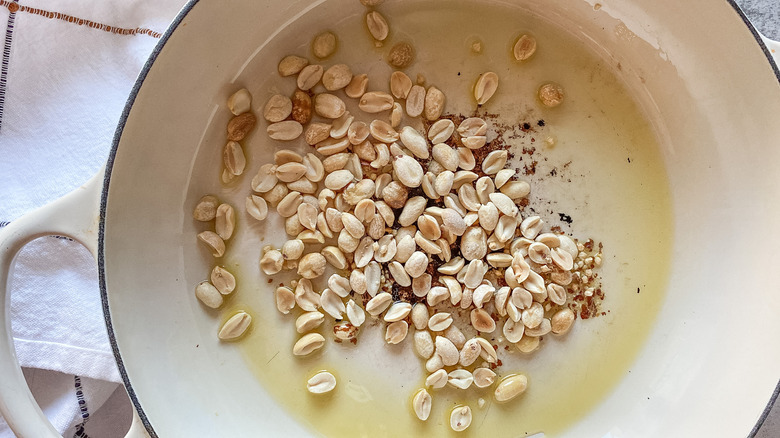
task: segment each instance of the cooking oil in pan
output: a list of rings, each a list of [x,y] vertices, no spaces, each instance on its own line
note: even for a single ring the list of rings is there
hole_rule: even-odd
[[[260,246],[269,242],[281,243],[272,221],[263,228],[242,227],[234,241],[255,251],[249,259],[245,250],[231,252],[242,286],[225,310],[249,308],[255,317],[253,330],[240,345],[250,365],[269,392],[297,418],[325,436],[455,436],[449,425],[449,411],[457,404],[469,404],[473,413],[472,426],[457,436],[519,437],[541,432],[556,437],[603,400],[629,370],[650,329],[664,297],[671,251],[672,226],[670,197],[661,148],[647,119],[619,78],[617,69],[572,35],[528,11],[497,5],[485,7],[472,2],[451,1],[443,3],[388,2],[381,7],[393,30],[385,47],[375,48],[363,24],[363,9],[325,26],[320,17],[338,16],[325,3],[297,20],[254,56],[241,73],[259,90],[291,92],[293,84],[281,86],[278,75],[257,76],[257,71],[273,71],[280,57],[294,52],[313,58],[308,49],[311,36],[324,29],[336,30],[340,49],[323,64],[347,63],[355,73],[369,73],[369,90],[386,90],[391,70],[383,60],[390,45],[398,41],[409,41],[417,50],[417,61],[406,71],[414,81],[420,72],[428,85],[437,85],[448,97],[446,112],[471,115],[476,109],[470,93],[475,79],[483,71],[495,71],[501,77],[498,92],[480,112],[494,123],[511,127],[512,163],[532,185],[531,202],[524,214],[535,213],[579,239],[591,238],[604,244],[604,264],[600,271],[606,297],[599,317],[577,321],[568,336],[544,336],[541,349],[529,355],[501,350],[498,377],[521,371],[529,377],[529,388],[521,397],[503,405],[495,402],[490,389],[462,391],[452,389],[432,390],[433,410],[428,422],[420,422],[410,409],[411,396],[424,385],[424,363],[412,353],[411,335],[398,346],[385,345],[381,325],[367,321],[356,343],[334,343],[330,324],[319,328],[329,341],[320,353],[303,359],[291,355],[295,340],[294,315],[279,315],[272,294],[279,281],[269,284],[256,267]],[[534,99],[537,87],[548,80],[562,85],[566,92],[565,102],[559,108],[545,109]],[[312,395],[306,391],[306,379],[323,368],[335,373],[339,385],[328,395]],[[531,59],[520,64],[511,57],[511,46],[521,33],[535,35],[539,49]],[[253,173],[271,155],[256,153],[248,172]],[[257,133],[249,150],[262,150],[265,138]]]

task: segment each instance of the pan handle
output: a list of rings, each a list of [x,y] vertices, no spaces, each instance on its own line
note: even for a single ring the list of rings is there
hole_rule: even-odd
[[[125,438],[151,438],[147,431],[136,410],[133,408],[133,416],[131,426]]]
[[[69,237],[81,243],[96,257],[97,251],[97,243],[99,202],[104,171],[102,170],[85,184],[67,195],[21,217],[0,230],[0,303],[4,304],[0,312],[0,377],[0,413],[18,437],[61,437],[47,419],[31,394],[17,360],[12,337],[9,314],[10,298],[7,293],[10,274],[17,253],[25,244],[39,237],[50,235],[61,235]]]
[[[0,302],[3,306],[0,310],[0,413],[19,438],[60,438],[61,436],[51,424],[43,413],[29,390],[17,360],[13,342],[9,312],[10,298],[8,294],[8,283],[14,260],[19,250],[27,243],[39,237],[50,235],[60,235],[72,238],[83,245],[97,258],[100,207],[100,198],[105,169],[101,170],[85,184],[67,195],[25,215],[0,229]],[[134,415],[133,425],[128,433],[128,437],[148,437],[138,417]]]

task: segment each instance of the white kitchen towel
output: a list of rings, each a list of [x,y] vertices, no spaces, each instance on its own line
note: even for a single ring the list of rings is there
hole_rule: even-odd
[[[137,75],[170,22],[186,1],[180,0],[0,0],[0,195],[0,227],[76,188],[97,172],[106,161],[118,120]],[[38,382],[46,382],[51,391],[43,396],[62,433],[80,417],[78,403],[72,403],[74,374],[89,383],[83,387],[95,410],[110,395],[117,383],[99,384],[120,381],[104,325],[95,262],[87,251],[76,243],[62,238],[46,237],[35,240],[19,254],[11,282],[10,312],[18,359],[22,366],[65,373],[57,378],[27,370],[26,376],[38,375]]]
[[[30,388],[43,411],[58,431],[68,438],[87,438],[91,436],[97,438],[123,437],[129,428],[131,417],[130,406],[124,406],[125,409],[117,410],[114,402],[107,407],[103,404],[118,391],[119,384],[45,370],[24,368],[24,374]],[[0,417],[0,437],[11,438],[15,436],[4,420]],[[106,425],[105,417],[111,418],[111,415],[104,415],[102,409],[115,409],[123,417],[118,418],[114,415],[113,424]]]

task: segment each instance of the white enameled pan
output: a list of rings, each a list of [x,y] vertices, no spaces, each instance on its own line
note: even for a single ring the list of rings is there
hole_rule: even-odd
[[[669,227],[654,231],[669,242],[669,251],[652,255],[663,269],[662,289],[644,335],[637,336],[629,357],[603,394],[553,435],[570,437],[751,436],[776,398],[780,369],[780,287],[776,276],[780,239],[780,74],[776,62],[780,44],[762,39],[735,4],[728,0],[629,0],[596,2],[592,0],[488,0],[465,2],[387,0],[382,7],[409,38],[415,39],[414,10],[435,22],[458,14],[452,8],[496,8],[529,17],[580,42],[622,82],[648,120],[665,174],[663,187],[645,187],[646,191],[669,190]],[[229,117],[223,102],[235,89],[246,85],[256,93],[255,111],[260,110],[271,87],[265,82],[285,50],[299,49],[320,27],[351,35],[346,26],[360,22],[364,9],[356,0],[230,1],[192,0],[174,21],[141,73],[123,113],[105,171],[73,193],[0,229],[0,298],[6,307],[0,316],[0,411],[20,438],[57,436],[31,397],[15,358],[8,319],[6,286],[15,252],[30,239],[47,234],[68,235],[88,246],[98,260],[106,322],[122,376],[138,415],[129,436],[302,436],[317,433],[318,424],[302,420],[263,383],[269,380],[238,345],[220,343],[215,336],[221,316],[204,311],[191,292],[212,262],[194,238],[199,225],[191,220],[192,207],[201,194],[213,192],[237,201],[246,195],[246,187],[222,189],[218,176],[222,130]],[[429,68],[428,81],[448,90],[460,84],[451,72],[471,61],[450,58],[442,69],[433,70],[438,54],[418,61]],[[631,324],[598,322],[578,324],[579,336],[610,339]],[[264,125],[254,135],[250,173],[278,146],[262,142]],[[609,198],[609,179],[589,194],[616,213],[633,200]],[[245,280],[256,275],[257,248],[246,247]],[[582,210],[585,232],[600,233],[595,213]],[[557,130],[558,150],[566,150],[568,131],[563,125]],[[620,260],[612,260],[604,275],[621,276]],[[446,36],[464,41],[473,35],[453,29]],[[390,362],[377,365],[377,374],[399,368]],[[651,208],[634,213],[645,217],[660,214]],[[593,157],[581,159],[595,170],[599,164]],[[503,430],[504,436],[522,436],[525,431]],[[372,62],[382,62],[376,51],[366,51]],[[463,106],[454,97],[449,110]],[[621,303],[619,287],[611,303]],[[495,27],[482,36],[487,44]],[[416,377],[414,367],[400,371]],[[373,436],[394,436],[391,429]],[[288,30],[307,29],[297,37]],[[600,236],[610,251],[609,236]],[[639,232],[627,239],[645,239]]]

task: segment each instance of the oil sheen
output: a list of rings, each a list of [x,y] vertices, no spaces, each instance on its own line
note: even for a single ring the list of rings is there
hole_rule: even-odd
[[[411,409],[411,395],[424,384],[424,363],[412,352],[411,333],[399,346],[384,345],[382,326],[369,317],[356,343],[335,343],[328,322],[318,330],[330,340],[321,352],[302,359],[291,354],[296,337],[294,322],[299,313],[280,315],[275,308],[273,291],[284,277],[267,280],[256,267],[262,245],[283,243],[282,221],[240,226],[226,266],[236,271],[242,286],[225,310],[248,309],[254,315],[254,327],[238,346],[265,389],[316,434],[337,437],[455,436],[449,427],[449,411],[457,404],[469,404],[473,413],[472,426],[457,436],[523,437],[539,432],[558,437],[595,407],[629,371],[664,299],[671,249],[672,221],[669,190],[660,143],[640,105],[622,81],[619,70],[563,27],[525,9],[499,5],[481,6],[476,2],[387,2],[381,8],[392,29],[385,47],[376,48],[363,23],[364,8],[357,1],[320,4],[283,30],[250,59],[236,78],[260,91],[254,98],[264,101],[274,92],[292,93],[295,81],[274,74],[279,58],[292,52],[314,59],[307,46],[314,34],[326,29],[337,30],[339,50],[322,64],[347,63],[355,73],[369,73],[369,90],[388,90],[389,68],[383,59],[391,44],[408,40],[417,50],[416,62],[405,71],[415,80],[420,72],[428,85],[437,85],[448,96],[445,112],[468,115],[479,114],[512,130],[503,138],[512,145],[512,162],[533,188],[525,215],[538,214],[551,226],[558,226],[578,239],[592,238],[604,244],[604,263],[600,272],[606,297],[602,307],[605,315],[587,320],[577,319],[570,333],[561,337],[545,335],[540,349],[529,355],[501,349],[498,376],[521,372],[529,377],[529,389],[520,397],[505,404],[495,403],[491,389],[461,391],[453,389],[432,390],[433,410],[428,422],[418,421]],[[479,111],[470,93],[478,74],[492,70],[501,77],[497,94]],[[548,80],[563,85],[567,96],[560,108],[544,109],[534,97],[537,87]],[[332,393],[317,397],[306,392],[306,379],[324,368],[334,373],[339,383]],[[531,59],[520,64],[511,57],[511,46],[521,33],[535,35],[539,49]],[[270,156],[265,136],[257,133],[251,141],[252,159],[247,172],[252,175]],[[344,17],[324,25],[317,17]],[[479,54],[471,48],[476,41],[481,47]],[[334,13],[333,7],[349,12]]]

